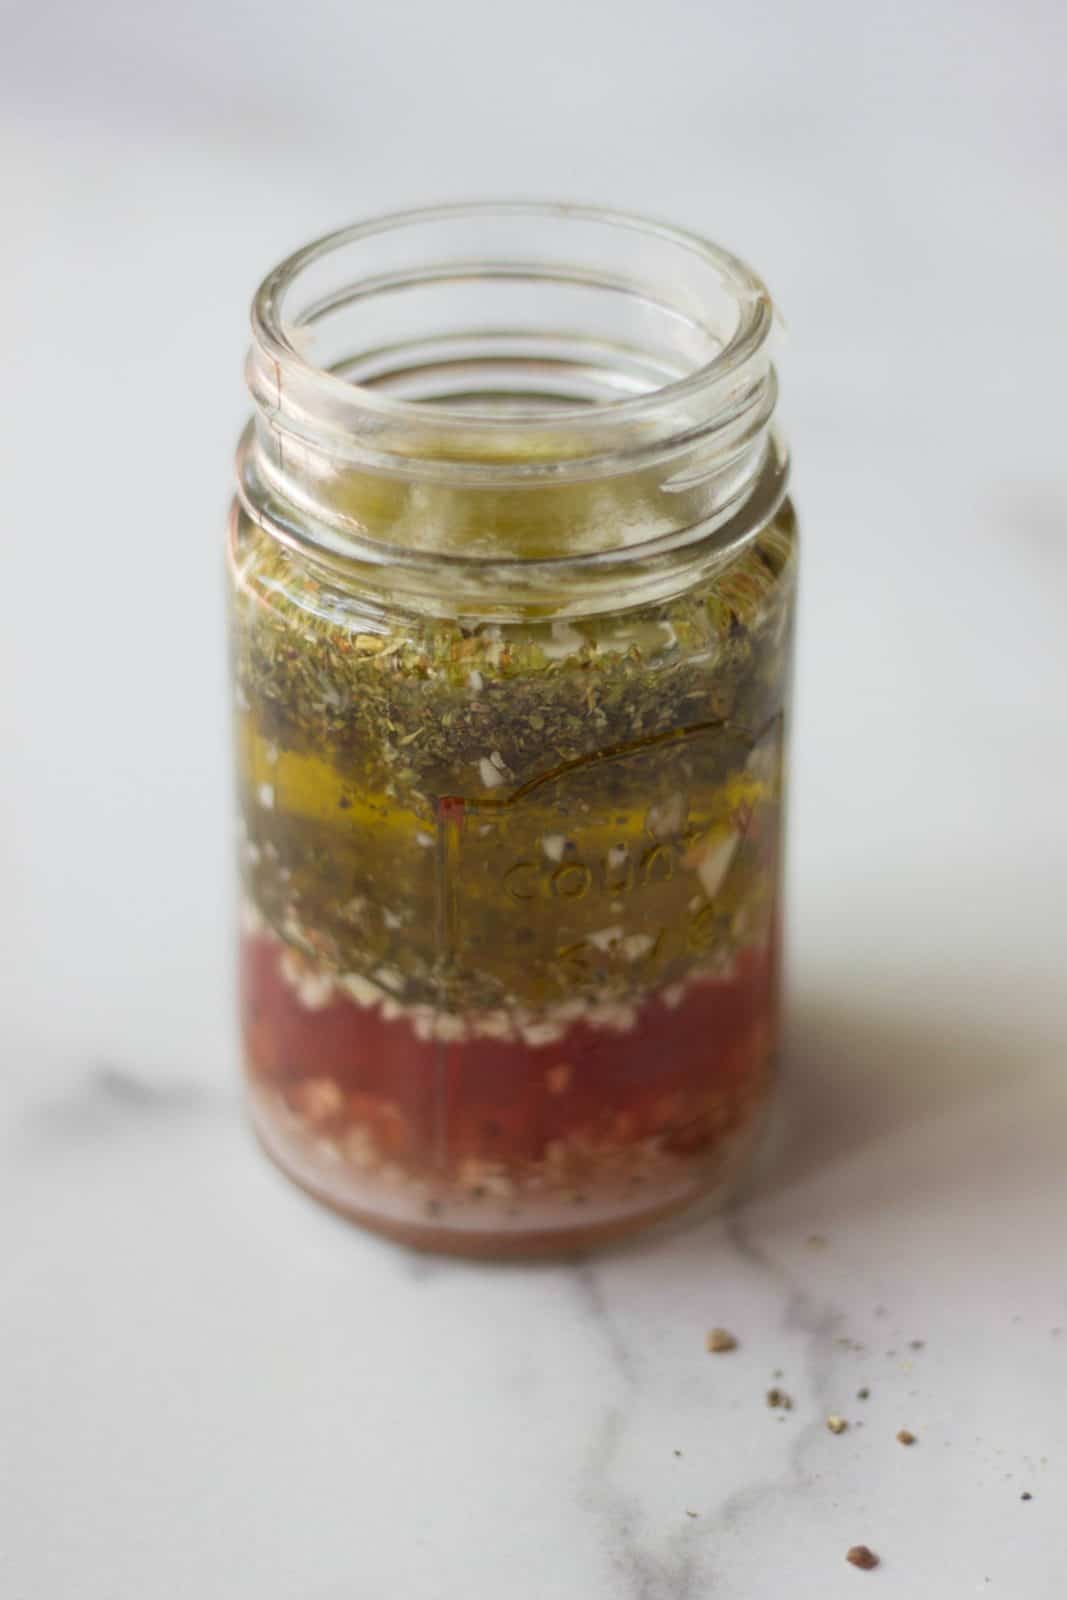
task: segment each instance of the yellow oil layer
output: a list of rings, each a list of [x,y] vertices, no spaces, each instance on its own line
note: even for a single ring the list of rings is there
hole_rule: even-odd
[[[369,793],[352,784],[327,759],[305,753],[281,750],[257,733],[251,712],[239,717],[237,736],[239,771],[252,796],[269,797],[269,808],[285,815],[344,829],[372,831],[391,842],[416,844],[416,835],[433,825],[383,792]]]
[[[241,778],[252,796],[268,797],[269,808],[287,816],[352,831],[372,831],[392,845],[421,845],[434,820],[401,805],[382,791],[370,792],[354,784],[329,761],[307,753],[281,750],[256,732],[251,714],[240,717],[237,740]],[[732,829],[734,819],[772,797],[772,785],[765,778],[742,769],[733,771],[721,784],[700,794],[701,842],[711,848]],[[548,789],[542,807],[524,797],[517,806],[511,796],[487,793],[468,803],[476,812],[499,816],[498,827],[509,820],[505,814],[512,810],[517,824],[521,808],[524,831],[554,827],[555,795],[551,774],[537,786]],[[615,805],[602,826],[612,842],[636,844],[648,832],[644,806],[620,811]],[[583,828],[597,827],[594,815]]]
[[[671,980],[767,933],[778,871],[767,841],[776,831],[751,824],[776,803],[779,785],[777,724],[757,748],[738,742],[734,768],[718,782],[694,781],[683,790],[657,785],[664,742],[653,744],[651,770],[625,773],[625,799],[603,794],[604,761],[641,763],[651,754],[647,746],[550,772],[513,795],[502,790],[462,802],[448,823],[418,814],[380,791],[368,791],[321,757],[274,748],[244,717],[239,742],[250,832],[269,852],[259,869],[277,927],[294,920],[315,930],[314,948],[344,970],[374,972],[379,966],[419,975],[425,984],[446,969],[538,1007],[578,993],[631,992]],[[708,726],[697,735],[714,741],[723,730]]]

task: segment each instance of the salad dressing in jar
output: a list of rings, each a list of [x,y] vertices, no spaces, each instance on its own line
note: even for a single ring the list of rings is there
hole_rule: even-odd
[[[679,230],[589,208],[515,203],[438,208],[353,227],[301,250],[266,279],[256,299],[248,371],[256,414],[242,442],[229,540],[242,874],[242,1032],[251,1113],[262,1143],[283,1169],[316,1196],[364,1224],[416,1246],[488,1256],[583,1248],[730,1189],[748,1162],[772,1092],[778,1027],[783,788],[796,556],[785,452],[772,429],[771,303],[760,281],[736,258]]]

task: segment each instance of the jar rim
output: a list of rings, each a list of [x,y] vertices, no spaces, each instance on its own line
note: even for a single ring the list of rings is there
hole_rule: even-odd
[[[251,320],[254,339],[267,359],[297,379],[323,385],[322,390],[382,420],[429,426],[446,433],[450,428],[508,435],[543,432],[544,416],[518,416],[397,397],[344,376],[309,359],[290,336],[285,315],[285,299],[303,271],[332,254],[383,234],[428,223],[514,217],[599,224],[681,248],[718,272],[737,308],[736,327],[711,357],[687,373],[636,395],[558,407],[552,415],[555,425],[580,422],[586,427],[654,420],[661,413],[730,381],[766,345],[775,319],[774,305],[764,281],[739,257],[694,231],[623,209],[558,201],[507,199],[450,202],[383,214],[330,231],[288,255],[262,281],[252,301]]]
[[[268,273],[254,298],[247,375],[256,413],[238,451],[238,498],[250,518],[284,545],[337,569],[364,594],[427,609],[505,618],[517,608],[597,609],[687,583],[726,560],[774,514],[787,490],[788,456],[771,427],[778,389],[769,347],[775,311],[764,282],[739,258],[693,232],[628,212],[584,204],[516,199],[461,202],[395,212],[344,227],[303,246]],[[459,295],[439,318],[440,302],[423,302],[435,319],[408,338],[406,293],[425,289]],[[531,490],[557,508],[551,534],[524,548],[511,532],[539,516]],[[514,321],[503,319],[496,290],[512,281],[527,298]],[[578,293],[598,295],[585,328],[570,321]],[[527,390],[525,361],[536,374]]]

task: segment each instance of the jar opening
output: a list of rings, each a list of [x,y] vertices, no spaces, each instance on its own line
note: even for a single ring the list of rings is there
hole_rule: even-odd
[[[248,514],[280,537],[340,558],[402,564],[446,558],[471,574],[482,563],[546,564],[664,553],[664,541],[687,547],[720,531],[750,501],[784,494],[784,458],[769,434],[777,387],[768,347],[774,311],[763,283],[735,256],[682,230],[620,213],[579,206],[510,202],[446,206],[385,217],[338,231],[293,254],[267,277],[254,300],[248,378],[257,417],[240,456],[240,495]]]
[[[359,406],[372,418],[457,428],[468,438],[472,422],[497,431],[504,451],[518,431],[537,432],[546,415],[580,426],[650,419],[665,408],[697,404],[702,390],[720,386],[766,345],[773,313],[768,291],[747,265],[715,245],[665,224],[589,207],[515,202],[447,206],[375,219],[330,234],[290,256],[265,279],[252,307],[254,340],[282,383],[319,379],[322,405],[332,399],[352,422]]]

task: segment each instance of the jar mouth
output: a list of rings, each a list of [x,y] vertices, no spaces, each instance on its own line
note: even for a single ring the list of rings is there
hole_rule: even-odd
[[[287,257],[264,279],[253,300],[250,385],[257,394],[257,356],[269,365],[277,391],[292,382],[301,393],[314,384],[325,410],[338,405],[350,420],[358,412],[365,427],[381,423],[432,429],[438,436],[478,434],[478,448],[493,457],[492,438],[507,451],[515,442],[574,424],[584,437],[631,424],[661,424],[691,420],[713,394],[721,394],[765,348],[774,322],[774,306],[764,283],[740,258],[691,231],[621,210],[556,202],[512,200],[464,202],[407,210],[353,224],[321,237]],[[612,296],[640,319],[673,322],[683,348],[673,353],[688,371],[651,359],[623,377],[636,392],[543,405],[481,406],[476,401],[391,394],[382,382],[382,364],[391,352],[387,342],[371,352],[380,362],[351,375],[351,353],[320,358],[314,349],[327,323],[374,304],[379,315],[385,303],[442,285],[533,285],[564,281],[588,295]],[[558,469],[560,462],[509,460],[506,467],[534,476]],[[620,250],[632,256],[621,268],[604,257]],[[531,331],[513,325],[500,334],[518,340]],[[612,351],[607,339],[597,353],[605,364]],[[525,244],[547,236],[550,248]],[[552,229],[565,255],[552,248]],[[562,459],[575,460],[561,440]]]
[[[238,495],[246,513],[268,533],[311,558],[332,563],[370,592],[445,611],[620,604],[618,589],[690,581],[698,566],[724,561],[774,510],[786,492],[787,458],[770,431],[778,387],[769,349],[774,307],[761,279],[731,253],[677,227],[598,207],[526,201],[447,205],[398,213],[344,228],[298,250],[267,276],[254,299],[247,378],[257,412],[238,455]]]

